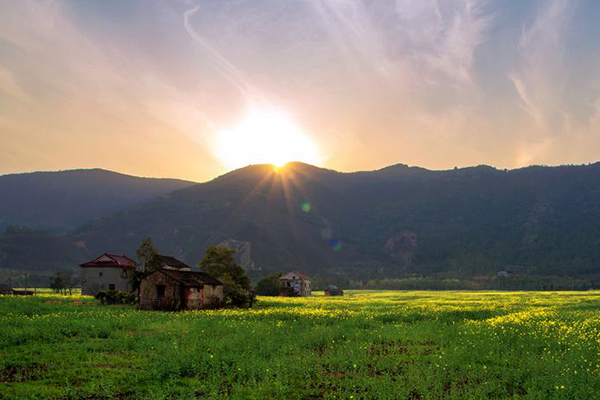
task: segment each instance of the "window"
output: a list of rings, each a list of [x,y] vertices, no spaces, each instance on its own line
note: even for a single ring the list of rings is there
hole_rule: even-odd
[[[99,277],[102,277],[103,275],[103,273],[101,272],[99,272]]]
[[[109,284],[109,290],[115,290],[115,284]]]
[[[156,286],[157,292],[157,297],[159,298],[163,298],[165,294],[165,285],[158,285]]]
[[[122,272],[122,276],[123,278],[127,278],[127,271],[125,268]]]

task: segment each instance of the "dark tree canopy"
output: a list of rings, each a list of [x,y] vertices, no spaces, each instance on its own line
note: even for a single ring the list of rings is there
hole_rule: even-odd
[[[158,250],[154,246],[150,237],[146,237],[148,238],[143,239],[141,243],[136,252],[139,263],[143,266],[144,272],[150,272],[158,267],[159,263],[156,256],[160,254]]]
[[[279,278],[281,277],[282,273],[275,273],[277,274],[272,274],[264,277],[257,283],[256,287],[256,291],[258,295],[265,296],[277,296],[280,294],[281,290]]]
[[[199,263],[200,270],[218,279],[224,284],[225,305],[242,306],[252,306],[255,296],[251,288],[251,282],[243,268],[234,261],[235,250],[223,247],[212,246],[208,248],[206,253]]]
[[[143,266],[143,271],[134,271],[130,280],[131,288],[132,292],[137,292],[139,297],[139,290],[142,278],[147,274],[160,267],[160,263],[157,257],[160,253],[154,246],[150,237],[143,239],[136,252],[138,262]]]
[[[50,278],[50,286],[54,292],[64,294],[64,295],[68,294],[72,294],[73,289],[77,283],[77,279],[73,276],[64,272],[60,271]]]
[[[205,255],[199,263],[200,270],[218,279],[224,278],[226,275],[230,277],[232,281],[246,290],[251,290],[251,282],[243,268],[237,264],[234,257],[235,255],[235,251],[231,249],[223,247],[211,246],[207,250]]]

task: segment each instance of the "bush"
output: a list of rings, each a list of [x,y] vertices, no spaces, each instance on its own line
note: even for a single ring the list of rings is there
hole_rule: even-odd
[[[263,278],[257,283],[256,287],[256,291],[258,295],[265,296],[279,296],[281,292],[281,284],[279,278],[283,275],[280,273],[267,276]]]
[[[110,290],[106,291],[99,291],[94,297],[99,300],[104,304],[112,305],[117,304],[136,304],[136,296],[132,293],[128,293],[116,290]]]
[[[219,280],[223,283],[224,301],[224,306],[248,307],[252,307],[256,300],[256,296],[251,287],[251,282],[244,269],[235,262],[235,251],[224,247],[210,246],[199,264],[201,271],[205,272]]]
[[[280,294],[285,297],[300,297],[300,293],[299,293],[292,287],[282,287],[281,290]]]

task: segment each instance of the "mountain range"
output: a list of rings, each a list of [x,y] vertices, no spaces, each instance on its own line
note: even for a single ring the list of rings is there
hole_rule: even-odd
[[[174,256],[194,266],[210,244],[234,243],[255,274],[295,268],[320,277],[347,277],[358,279],[405,276],[411,274],[468,277],[513,270],[539,275],[590,276],[600,272],[600,164],[552,167],[536,166],[512,170],[501,170],[483,166],[437,171],[399,164],[375,171],[343,173],[299,163],[291,163],[282,169],[267,165],[255,165],[233,171],[206,183],[195,184],[179,181],[138,181],[131,177],[132,189],[127,186],[105,188],[107,171],[70,171],[38,175],[35,180],[27,180],[29,174],[0,177],[0,198],[7,198],[5,181],[12,179],[12,188],[22,185],[23,198],[35,190],[35,200],[0,204],[0,218],[21,227],[10,226],[0,238],[0,268],[6,271],[48,271],[72,267],[103,252],[133,255],[141,240],[149,236],[162,253]],[[45,195],[44,190],[54,194],[70,173],[78,176],[77,192],[63,205],[60,197]],[[126,193],[131,190],[139,196],[120,197],[104,209],[95,199],[89,208],[76,208],[82,201],[109,193]],[[40,232],[40,228],[51,227],[55,232]],[[71,215],[67,203],[75,207]]]
[[[191,186],[193,182],[171,179],[141,178],[99,169],[73,170],[53,172],[38,172],[0,176],[0,230],[10,225],[17,225],[57,232],[66,232],[92,220],[169,193],[175,190]]]

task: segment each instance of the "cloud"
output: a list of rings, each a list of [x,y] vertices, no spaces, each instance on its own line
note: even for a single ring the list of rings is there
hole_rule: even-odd
[[[418,85],[451,81],[460,84],[472,84],[471,72],[474,62],[474,54],[478,46],[485,42],[487,32],[493,21],[493,15],[485,11],[486,2],[474,0],[444,2],[443,8],[436,0],[384,0],[371,4],[368,9],[361,0],[341,1],[312,0],[312,3],[330,35],[341,51],[351,62],[358,58],[372,73],[404,85],[409,84]]]
[[[39,159],[62,168],[111,159],[104,167],[119,169],[117,160],[136,155],[135,165],[148,169],[167,151],[178,156],[177,164],[200,165],[208,171],[223,172],[223,168],[210,154],[215,133],[236,124],[245,108],[275,108],[290,116],[321,145],[321,152],[331,156],[326,166],[350,170],[403,162],[437,168],[484,163],[507,167],[534,162],[589,159],[597,155],[600,127],[600,96],[590,81],[598,77],[578,76],[595,59],[587,54],[585,68],[578,66],[577,52],[566,39],[579,26],[572,21],[579,3],[566,0],[538,1],[539,7],[487,0],[291,0],[283,2],[259,2],[248,0],[149,2],[114,4],[130,11],[115,18],[101,5],[53,0],[0,2],[7,12],[0,14],[0,97],[2,101],[0,161],[9,154],[14,163],[37,165]],[[572,81],[585,87],[585,96],[570,94]],[[30,143],[41,143],[34,152]]]
[[[561,115],[559,98],[562,88],[561,77],[565,76],[563,55],[566,43],[565,32],[572,17],[574,9],[574,2],[567,0],[552,0],[544,3],[532,25],[523,29],[518,45],[521,67],[508,74],[508,78],[512,81],[521,101],[521,106],[533,119],[537,127],[542,129],[549,133],[560,125],[552,116],[557,114]]]
[[[525,166],[534,163],[573,163],[596,160],[598,156],[600,137],[600,96],[596,90],[596,99],[592,106],[592,110],[586,121],[574,116],[588,106],[583,102],[584,95],[579,88],[578,96],[572,96],[570,92],[577,89],[571,88],[568,78],[578,67],[573,60],[567,58],[566,53],[569,48],[568,35],[573,27],[573,20],[579,2],[567,0],[554,0],[542,3],[532,24],[523,28],[518,43],[519,65],[507,74],[515,89],[520,107],[529,118],[520,123],[515,119],[514,126],[519,135],[515,148],[515,165]],[[594,80],[600,81],[600,75],[578,77],[586,80],[588,89],[592,91]]]
[[[228,60],[195,30],[190,20],[194,14],[201,10],[201,5],[197,5],[183,13],[183,23],[185,30],[189,36],[201,49],[210,63],[222,77],[244,94],[253,91],[248,83],[248,79],[241,70],[236,67]]]
[[[4,93],[4,95],[16,100],[30,102],[31,99],[24,89],[16,82],[13,72],[6,68],[0,67],[0,92]]]
[[[181,176],[175,166],[186,162],[196,174],[200,164],[189,159],[194,156],[209,161],[211,156],[203,150],[201,115],[197,110],[204,100],[178,89],[147,61],[146,55],[97,35],[78,21],[65,2],[53,1],[30,1],[24,0],[2,7],[11,11],[0,15],[0,51],[4,55],[0,72],[0,97],[12,110],[1,119],[4,146],[0,151],[0,159],[6,156],[18,161],[11,165],[0,164],[0,169],[21,170],[100,166],[143,175],[162,175],[156,168],[172,171],[168,174]],[[219,168],[214,165],[207,164],[202,166],[206,171],[202,177],[207,178]],[[181,156],[170,161],[162,156],[167,151],[176,152]],[[27,91],[18,83],[27,81]],[[188,179],[196,179],[200,177],[187,175]],[[28,105],[18,104],[28,100]],[[159,103],[167,106],[157,107]]]
[[[464,84],[472,83],[471,72],[473,68],[475,51],[486,39],[486,35],[493,21],[493,15],[485,11],[486,2],[480,1],[452,1],[444,3],[445,9],[444,13],[437,0],[416,1],[412,0],[396,0],[396,8],[401,20],[400,36],[406,38],[406,46],[416,59],[424,61],[427,68],[432,72],[440,72],[448,79]]]

